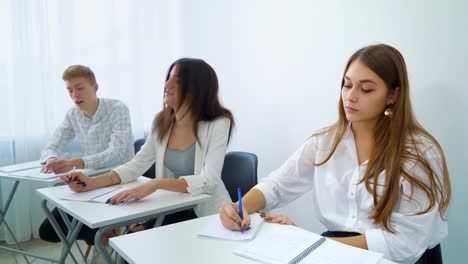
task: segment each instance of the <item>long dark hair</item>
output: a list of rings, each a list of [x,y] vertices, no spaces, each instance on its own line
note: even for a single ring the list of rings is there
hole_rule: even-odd
[[[187,58],[181,58],[171,64],[167,72],[166,81],[170,78],[170,72],[177,64],[178,68],[178,75],[180,94],[180,103],[185,102],[186,97],[189,101],[189,111],[195,121],[193,125],[193,130],[198,142],[198,121],[212,121],[220,117],[227,117],[230,121],[230,126],[228,140],[229,141],[234,123],[234,119],[231,111],[221,105],[218,95],[219,88],[217,75],[212,67],[207,63],[201,59]],[[173,108],[167,107],[164,103],[163,110],[157,113],[153,121],[152,131],[158,134],[158,140],[161,142],[170,129],[172,123],[175,119],[175,112]]]
[[[364,175],[360,182],[365,184],[367,191],[373,195],[374,205],[369,217],[377,224],[381,224],[387,230],[393,233],[394,231],[390,224],[390,219],[394,208],[397,204],[401,193],[400,186],[400,179],[405,179],[411,184],[412,188],[418,188],[424,192],[428,199],[428,206],[415,214],[425,214],[437,206],[440,216],[443,217],[449,205],[451,194],[451,189],[447,166],[443,151],[437,140],[418,123],[415,117],[411,106],[408,75],[405,62],[401,53],[393,47],[385,44],[366,46],[355,52],[348,61],[343,74],[342,88],[344,84],[344,77],[351,63],[358,60],[379,76],[391,91],[399,87],[399,96],[394,105],[392,118],[388,118],[382,113],[374,131],[374,146]],[[340,95],[338,107],[339,119],[334,125],[316,134],[316,135],[335,130],[335,137],[330,151],[324,160],[315,165],[319,166],[327,162],[333,155],[344,135],[348,124]],[[431,167],[428,159],[422,154],[422,150],[417,143],[417,137],[421,137],[433,143],[441,159],[441,175],[437,175],[435,168]],[[419,176],[413,174],[405,168],[404,162],[417,162],[427,175],[427,179],[422,180]],[[383,191],[380,197],[377,191],[378,176],[385,169],[385,181]],[[412,189],[409,197],[411,200],[413,191]],[[411,139],[406,139],[409,134]]]

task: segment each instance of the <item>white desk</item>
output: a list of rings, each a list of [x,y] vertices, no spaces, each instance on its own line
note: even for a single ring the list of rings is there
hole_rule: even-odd
[[[193,196],[189,194],[171,192],[159,190],[139,201],[128,204],[112,205],[96,203],[61,200],[53,193],[60,188],[68,188],[68,186],[57,186],[59,187],[46,188],[37,190],[44,199],[42,203],[42,207],[55,230],[64,243],[64,247],[59,263],[63,263],[83,223],[91,228],[99,228],[95,237],[95,246],[104,256],[108,263],[113,263],[112,259],[101,243],[101,237],[106,231],[132,223],[143,221],[157,217],[188,209],[193,208],[198,204],[207,200],[211,196],[204,194]],[[62,212],[66,212],[74,218],[72,222],[67,223],[68,219],[62,213],[62,217],[69,227],[69,231],[66,237],[56,223],[47,206],[47,200],[54,205]],[[131,187],[142,183],[149,180],[147,177],[139,177],[137,181],[125,184],[126,187]]]
[[[40,259],[55,262],[56,260],[51,258],[37,255],[29,253],[23,250],[20,244],[11,230],[8,224],[5,220],[5,217],[7,213],[11,203],[14,197],[19,184],[21,183],[26,183],[37,182],[49,184],[49,186],[52,186],[62,182],[59,178],[44,179],[28,177],[12,175],[6,172],[0,170],[0,179],[13,180],[14,184],[8,195],[7,201],[3,207],[0,203],[0,226],[3,222],[15,242],[15,244],[18,249],[14,249],[9,247],[0,246],[0,250],[1,249],[17,253],[23,255],[26,262],[31,263],[26,256],[29,256]],[[0,168],[9,171],[10,168],[14,167],[19,168],[23,167],[22,170],[36,167],[40,168],[41,166],[39,161],[34,161]],[[109,171],[109,170],[113,168],[105,168],[103,169],[93,170],[89,170],[86,172],[90,175],[95,175]]]
[[[209,216],[179,223],[112,238],[110,240],[110,244],[117,252],[121,256],[128,262],[132,264],[175,263],[200,263],[209,264],[214,263],[231,264],[256,263],[252,260],[238,256],[231,252],[245,242],[220,240],[218,239],[198,238],[197,234],[207,223],[220,216],[217,214]],[[277,224],[264,223],[257,236],[261,236],[270,232],[277,231],[278,228],[284,227]],[[393,262],[383,259],[378,264],[395,264]]]

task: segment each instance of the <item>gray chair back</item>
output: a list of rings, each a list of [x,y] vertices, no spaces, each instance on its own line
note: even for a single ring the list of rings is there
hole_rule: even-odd
[[[258,159],[256,155],[252,153],[244,152],[230,152],[226,153],[223,167],[221,176],[224,183],[226,187],[233,202],[237,202],[238,198],[237,193],[237,188],[240,187],[243,195],[248,192],[251,188],[257,184],[257,175]]]
[[[134,146],[135,154],[139,151],[146,141],[146,139],[144,138],[140,138],[142,139],[139,139],[134,142]],[[144,174],[143,172],[143,176],[150,178],[155,178],[155,163],[153,163],[153,164]]]

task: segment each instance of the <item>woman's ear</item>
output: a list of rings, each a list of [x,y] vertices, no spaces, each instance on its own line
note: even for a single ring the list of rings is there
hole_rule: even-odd
[[[388,104],[395,104],[395,103],[397,100],[399,95],[399,91],[400,87],[396,87],[394,90],[389,93],[388,102]]]

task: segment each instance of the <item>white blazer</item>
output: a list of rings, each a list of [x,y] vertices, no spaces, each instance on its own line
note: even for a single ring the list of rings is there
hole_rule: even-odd
[[[190,194],[195,195],[203,193],[211,195],[211,199],[206,202],[199,205],[194,209],[198,217],[201,217],[217,213],[223,201],[231,201],[230,197],[221,178],[221,174],[227,145],[230,125],[230,119],[223,117],[210,122],[204,121],[200,121],[198,127],[198,136],[199,140],[196,145],[194,171],[194,175],[180,176],[187,182],[188,186],[187,190]],[[164,160],[165,153],[170,133],[170,132],[163,138],[162,143],[158,141],[156,133],[151,133],[140,150],[131,161],[114,169],[121,179],[121,184],[133,181],[149,169],[152,164],[156,161],[156,178],[166,178]]]

